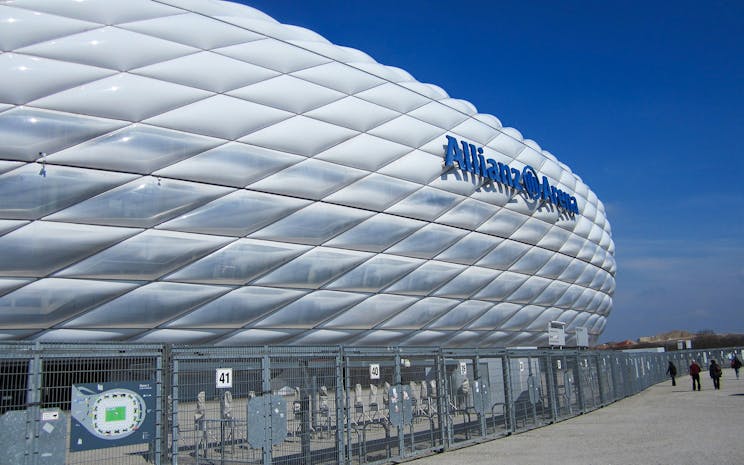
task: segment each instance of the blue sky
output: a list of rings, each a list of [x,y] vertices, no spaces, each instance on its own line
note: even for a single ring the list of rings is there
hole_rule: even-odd
[[[491,113],[567,163],[595,192],[604,203],[612,226],[618,267],[614,307],[601,341],[620,340],[676,329],[744,333],[744,71],[744,3],[738,0],[697,2],[625,1],[427,1],[243,0],[281,22],[309,28],[336,44],[361,49],[379,62],[405,69],[420,81],[439,85],[452,97],[471,101],[481,113]]]

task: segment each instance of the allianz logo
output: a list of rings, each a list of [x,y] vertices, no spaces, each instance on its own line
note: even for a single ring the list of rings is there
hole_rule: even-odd
[[[543,175],[541,181],[536,171],[531,166],[527,165],[521,170],[511,167],[506,164],[485,157],[483,147],[478,147],[465,141],[459,141],[450,135],[446,135],[447,143],[444,158],[444,167],[455,167],[455,162],[459,169],[514,189],[519,192],[524,192],[530,199],[548,202],[570,213],[579,214],[577,198],[551,185],[547,177]]]

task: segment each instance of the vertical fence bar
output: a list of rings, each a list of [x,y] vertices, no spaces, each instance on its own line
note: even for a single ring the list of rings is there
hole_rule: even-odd
[[[549,352],[542,355],[546,367],[548,395],[551,408],[551,418],[552,422],[556,422],[558,419],[558,408],[557,404],[558,398],[557,393],[556,378],[554,370],[552,357],[551,357]]]
[[[394,377],[394,385],[400,388],[402,384],[401,379],[401,359],[400,348],[396,348],[395,358]],[[403,426],[398,426],[397,428],[399,448],[399,454],[400,458],[405,457],[405,435]]]
[[[27,390],[27,400],[26,449],[27,453],[25,457],[26,464],[31,465],[36,465],[38,462],[38,427],[40,411],[41,395],[41,371],[42,367],[40,342],[36,342],[33,348],[33,357],[29,362]]]
[[[580,356],[578,352],[574,352],[573,356],[574,362],[572,370],[573,372],[574,385],[576,388],[576,393],[579,410],[582,414],[586,411],[584,395],[584,387],[582,382],[581,369],[581,363]]]
[[[511,361],[508,353],[503,356],[502,361],[503,377],[505,400],[508,423],[507,433],[510,434],[516,431],[515,425],[516,417],[514,409],[515,405],[513,394],[511,377]]]
[[[445,380],[446,376],[445,357],[442,350],[438,349],[436,353],[435,362],[436,367],[435,372],[436,381],[435,402],[437,406],[440,440],[443,451],[450,447],[448,431],[450,431],[451,423],[447,414],[447,402],[446,398],[447,392]]]
[[[341,413],[345,421],[345,429],[347,449],[346,456],[348,461],[351,461],[354,455],[353,452],[353,443],[351,435],[352,433],[350,408],[351,373],[350,362],[350,358],[347,354],[344,358],[345,360],[343,383],[344,389],[339,399],[343,399],[338,403],[342,404],[342,409]],[[360,464],[362,460],[360,453]]]
[[[261,365],[262,369],[262,398],[264,402],[263,407],[264,414],[268,414],[270,410],[271,380],[270,361],[269,351],[268,347],[265,347]],[[264,438],[262,450],[262,455],[263,465],[271,465],[272,459],[272,437],[271,439],[272,431],[270,422],[266,422],[266,426],[264,429]]]
[[[162,354],[156,357],[156,422],[154,448],[154,461],[156,465],[162,465],[161,457],[163,450],[163,432],[166,425],[166,413],[164,407],[168,403],[163,401],[163,358]]]
[[[171,461],[172,465],[178,465],[179,449],[179,442],[180,438],[179,431],[180,427],[178,414],[179,416],[179,360],[174,359],[172,362],[172,378],[171,421],[171,440],[172,444],[171,449]]]
[[[337,451],[337,464],[345,464],[351,457],[345,455],[345,444],[344,417],[343,402],[338,401],[343,398],[343,386],[345,385],[344,368],[344,349],[339,346],[335,359],[335,375],[336,379],[335,384],[335,397],[336,401],[334,404],[335,408],[336,422],[335,440]]]

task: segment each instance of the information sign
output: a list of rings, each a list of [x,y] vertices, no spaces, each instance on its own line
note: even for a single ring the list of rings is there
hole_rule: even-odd
[[[227,389],[232,388],[233,379],[233,375],[232,368],[216,368],[215,383],[217,389]]]
[[[550,346],[565,346],[565,323],[557,321],[549,322],[548,329],[548,341]]]
[[[152,381],[76,384],[72,386],[71,401],[71,411],[70,452],[150,442],[154,438],[155,415],[153,414],[156,394],[155,389],[156,383]]]

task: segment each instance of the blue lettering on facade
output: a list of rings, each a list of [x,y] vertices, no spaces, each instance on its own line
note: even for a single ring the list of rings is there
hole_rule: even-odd
[[[459,141],[450,135],[446,135],[447,145],[444,158],[446,167],[455,167],[509,187],[513,188],[517,191],[523,192],[532,200],[540,199],[564,210],[572,213],[579,214],[577,198],[551,185],[546,175],[540,179],[536,171],[529,165],[525,166],[521,171],[505,164],[485,157],[483,148],[465,141]]]

